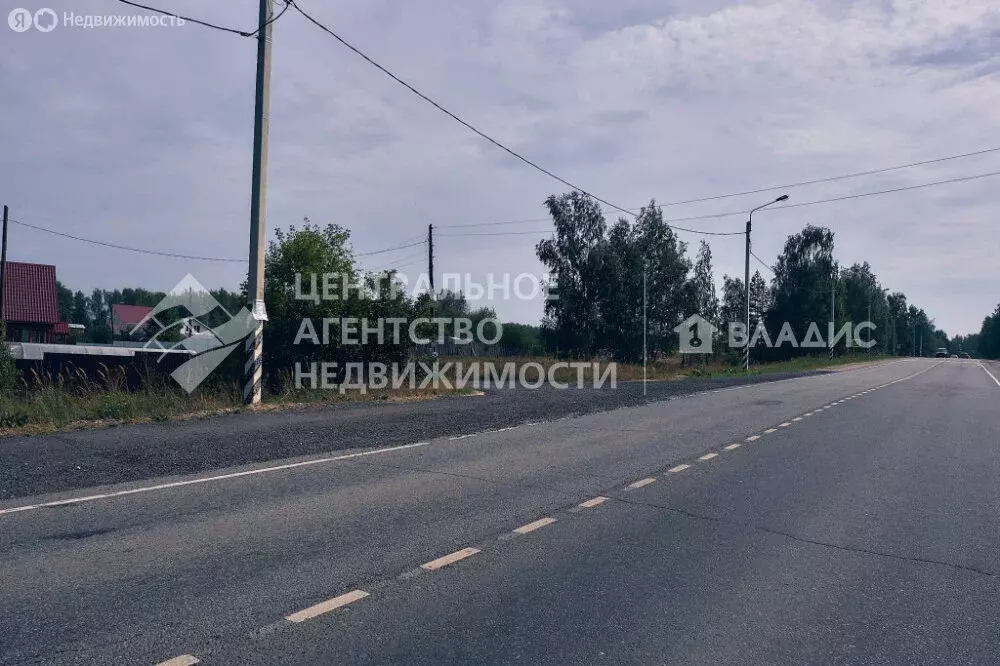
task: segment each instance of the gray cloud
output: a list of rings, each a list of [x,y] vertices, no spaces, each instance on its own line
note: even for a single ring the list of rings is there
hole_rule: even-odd
[[[779,0],[759,3],[505,0],[444,3],[348,0],[332,10],[321,3],[306,3],[309,10],[408,80],[494,135],[573,181],[626,206],[682,199],[878,167],[983,148],[983,137],[998,136],[1000,87],[992,53],[1000,21],[991,1],[910,3]],[[182,253],[242,257],[247,249],[254,54],[254,41],[189,25],[173,29],[56,29],[50,34],[5,32],[0,84],[8,101],[0,109],[0,177],[14,217],[79,235]],[[446,225],[544,217],[543,198],[564,189],[447,120],[289,11],[275,27],[269,208],[270,227],[298,222],[303,216],[350,227],[358,251],[376,249],[440,224],[439,269],[477,274],[539,270],[530,236],[446,237]],[[978,182],[766,214],[754,228],[757,254],[772,259],[787,236],[809,221],[834,228],[841,262],[869,260],[891,288],[904,290],[951,333],[973,330],[996,304],[1000,271],[993,257],[996,182]],[[207,285],[236,287],[246,268],[229,264],[201,264],[116,252],[13,227],[11,258],[57,264],[60,279],[75,288],[139,286],[167,289],[189,271]],[[1000,169],[1000,157],[987,157],[879,177],[793,190],[793,200],[803,201]],[[254,0],[213,3],[171,0],[170,9],[247,29],[256,19]],[[53,10],[99,15],[141,13],[111,0],[53,0]],[[717,276],[742,273],[741,239],[713,239]],[[668,208],[674,217],[743,209],[759,201],[750,197]],[[541,313],[540,303],[496,303],[502,316],[533,322]],[[738,216],[696,223],[707,230],[740,229]],[[477,231],[545,228],[537,223]]]

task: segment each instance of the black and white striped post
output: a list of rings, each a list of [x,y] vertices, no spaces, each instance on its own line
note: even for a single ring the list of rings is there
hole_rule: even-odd
[[[248,357],[244,368],[246,379],[243,396],[245,405],[258,405],[261,401],[262,365],[263,335],[263,321],[255,318],[249,321],[254,330],[246,337],[245,350]]]

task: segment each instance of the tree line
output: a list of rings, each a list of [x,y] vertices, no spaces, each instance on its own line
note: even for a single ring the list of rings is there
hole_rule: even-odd
[[[692,260],[687,243],[679,240],[654,200],[640,210],[634,221],[621,218],[609,224],[597,202],[578,191],[547,198],[546,204],[554,225],[554,237],[538,242],[535,253],[551,274],[557,298],[546,300],[542,329],[550,348],[559,355],[573,357],[603,356],[630,362],[641,361],[644,327],[649,350],[659,354],[676,352],[678,340],[673,328],[692,314],[698,314],[718,327],[725,338],[728,323],[746,321],[746,287],[742,278],[723,275],[720,292],[716,289],[710,244],[702,240]],[[766,276],[755,270],[750,281],[750,332],[762,326],[773,340],[787,322],[798,341],[805,339],[811,322],[816,322],[826,341],[830,321],[838,332],[845,323],[873,322],[872,352],[899,355],[932,355],[937,347],[948,347],[948,337],[921,308],[910,302],[904,293],[884,287],[868,262],[842,266],[834,257],[834,233],[828,228],[806,225],[800,232],[789,236],[774,265],[765,267]],[[828,352],[788,345],[768,349],[761,337],[753,357],[758,360],[780,360],[803,354]],[[734,358],[742,354],[738,349],[722,352]],[[841,354],[846,348],[842,339],[836,351]],[[645,290],[645,327],[642,307]]]
[[[1000,304],[998,304],[993,312],[985,317],[979,332],[961,336],[956,336],[952,341],[953,351],[966,352],[971,355],[988,359],[1000,359]]]

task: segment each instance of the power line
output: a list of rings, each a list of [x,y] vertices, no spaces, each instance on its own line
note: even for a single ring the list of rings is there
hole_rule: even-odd
[[[708,196],[694,199],[676,201],[660,204],[665,207],[716,200],[791,188],[837,181],[898,170],[987,154],[1000,151],[1000,146],[976,151],[887,167],[817,179],[766,187],[752,190]]]
[[[236,263],[246,263],[247,259],[241,259],[214,257],[168,252],[122,245],[78,236],[17,220],[12,219],[8,222],[18,225],[62,237],[94,245],[144,254],[177,258],[204,261]],[[422,245],[425,241],[421,240],[416,242],[358,254],[354,257],[371,256]]]
[[[976,156],[1000,151],[1000,146],[982,150],[859,172],[774,186],[739,192],[721,194],[699,198],[662,203],[657,205],[665,207],[715,200],[821,183],[831,182],[948,161]],[[548,217],[494,222],[440,225],[451,228],[510,225],[534,223],[549,221]],[[676,218],[674,220],[683,221],[710,219],[745,214],[747,211],[723,213]],[[956,179],[917,186],[851,196],[845,198],[853,198],[922,187],[953,182],[964,179]],[[678,228],[682,230],[707,235],[738,235],[744,232],[710,232]],[[842,200],[842,197],[783,206],[783,208],[795,207]],[[996,174],[984,174],[973,178],[987,177]]]
[[[245,37],[256,37],[259,31],[263,28],[279,19],[287,10],[289,6],[287,2],[280,12],[252,32],[243,31],[238,29],[222,26],[198,19],[176,14],[165,10],[145,5],[129,0],[118,0],[118,2],[164,15],[169,16],[206,27]]]
[[[913,190],[948,184],[992,177],[1000,175],[1000,171],[998,171],[919,184],[865,193],[856,194],[773,207],[766,210],[773,212],[781,210],[828,203]],[[749,211],[730,211],[721,213],[675,218],[679,221],[688,221],[729,217],[746,215]]]
[[[238,259],[202,256],[173,253],[121,245],[77,236],[20,221],[16,220],[9,220],[15,224],[51,234],[91,244],[122,250],[145,254],[202,261],[237,263],[246,263],[247,259]]]
[[[417,246],[418,245],[422,245],[427,241],[421,240],[416,242],[396,246],[379,250],[354,254],[354,257],[372,256],[385,253]]]
[[[390,262],[380,265],[377,268],[367,269],[371,272],[379,272],[381,271],[399,267],[399,262],[406,262],[412,260],[420,259],[424,258],[425,254],[422,250],[421,252],[407,255],[398,258]]]
[[[776,274],[776,271],[769,265],[761,259],[752,251],[750,253],[752,257],[758,261],[762,265],[769,270],[772,274]]]
[[[472,233],[465,232],[438,234],[441,236],[491,236],[516,235],[521,235],[543,233],[550,233],[555,230],[552,229],[540,230],[522,231],[502,232]],[[713,232],[690,229],[673,225],[667,222],[667,226],[672,230],[693,233],[702,235],[723,236],[742,235],[746,232],[741,231],[737,232]]]
[[[437,102],[374,60],[352,44],[347,41],[331,29],[320,22],[302,9],[295,0],[286,1],[291,6],[310,22],[328,34],[340,43],[387,76],[452,119],[500,149],[529,166],[572,189],[580,192],[609,207],[630,215],[636,215],[632,211],[616,205],[591,193],[583,188],[559,176],[512,149],[460,117]]]
[[[545,229],[543,230],[517,231],[505,232],[465,233],[467,232],[450,233],[437,234],[442,237],[463,237],[486,236],[522,235],[537,234],[552,233],[555,229]]]

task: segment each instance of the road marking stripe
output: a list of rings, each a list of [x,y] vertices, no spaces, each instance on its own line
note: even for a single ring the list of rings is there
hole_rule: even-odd
[[[591,508],[595,507],[608,500],[610,498],[601,496],[596,497],[581,503],[577,506],[584,508]]]
[[[650,477],[648,478],[642,479],[632,483],[627,487],[630,489],[636,489],[641,488],[652,483],[656,481],[655,478]]]
[[[760,437],[759,435],[753,435],[746,438],[746,441],[750,441],[751,442],[756,441],[761,438]]]
[[[191,655],[182,655],[157,664],[154,666],[193,666],[200,663],[200,660]]]
[[[764,434],[770,434],[775,432],[778,430],[775,428],[770,428],[765,430],[764,429]]]
[[[682,464],[667,470],[671,473],[677,473],[686,470],[691,466],[688,464]]]
[[[349,459],[386,453],[427,446],[430,442],[419,442],[410,444],[357,453],[322,458],[239,472],[143,487],[127,490],[22,506],[5,509],[0,509],[0,515],[26,511],[95,501],[200,484],[211,482],[251,476]]]
[[[426,571],[433,571],[465,559],[482,551],[478,549],[469,547],[460,550],[423,564],[419,566]]]
[[[731,451],[742,446],[738,443],[734,443],[728,445],[724,447],[724,450]]]
[[[989,376],[997,385],[1000,388],[1000,380],[990,372],[981,361],[977,363]]]
[[[352,591],[320,603],[285,617],[285,619],[294,623],[299,623],[316,617],[362,599],[369,596],[369,593],[359,589]]]
[[[779,423],[779,427],[787,427],[791,425],[791,423],[789,422],[784,422],[780,424]]]
[[[717,457],[718,453],[709,453],[697,458],[702,461],[707,461]]]
[[[556,522],[556,518],[546,517],[517,528],[513,531],[518,534],[526,534],[541,528],[552,524]]]
[[[795,417],[791,420],[794,422],[802,421],[802,417]]]
[[[812,416],[814,412],[809,412],[802,415],[805,417],[810,417]]]

